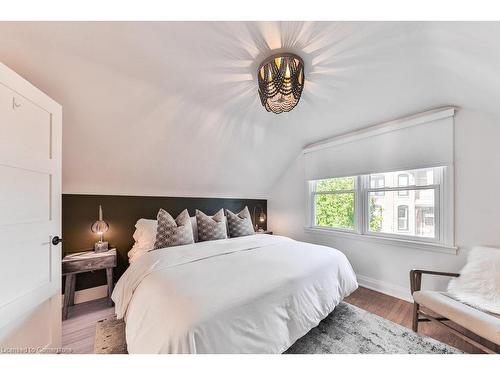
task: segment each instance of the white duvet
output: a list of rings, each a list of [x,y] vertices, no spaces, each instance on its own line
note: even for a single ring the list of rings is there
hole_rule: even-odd
[[[135,261],[118,281],[112,296],[116,306],[117,318],[125,318],[128,353],[281,353],[328,315],[342,299],[357,288],[356,277],[346,257],[339,251],[332,248],[295,241],[286,237],[267,235],[256,235],[244,237],[205,242],[151,251]]]

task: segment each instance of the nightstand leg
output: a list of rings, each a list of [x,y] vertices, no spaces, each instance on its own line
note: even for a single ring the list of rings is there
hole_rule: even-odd
[[[113,268],[106,268],[107,281],[108,291],[108,304],[109,306],[113,306],[113,302],[111,298],[111,297],[113,290]]]
[[[71,289],[73,282],[74,275],[70,274],[66,275],[65,286],[64,298],[62,315],[62,319],[66,321],[68,314],[68,310],[70,302],[71,296]]]
[[[70,298],[69,302],[69,306],[74,306],[75,287],[76,279],[76,275],[72,275],[71,282]]]

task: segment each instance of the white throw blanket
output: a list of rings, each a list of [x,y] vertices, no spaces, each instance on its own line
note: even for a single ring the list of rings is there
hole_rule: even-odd
[[[487,247],[476,247],[470,251],[466,264],[460,272],[460,277],[452,279],[448,286],[448,294],[453,298],[487,312],[498,315],[500,314],[500,249]]]
[[[204,242],[152,251],[139,258],[127,270],[116,285],[112,298],[116,304],[117,318],[125,318],[128,353],[281,353],[328,315],[341,300],[357,288],[355,275],[346,257],[337,250],[327,247],[298,242],[282,236],[256,235],[231,239]]]

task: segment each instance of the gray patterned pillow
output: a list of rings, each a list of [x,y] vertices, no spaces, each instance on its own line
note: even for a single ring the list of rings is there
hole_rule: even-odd
[[[211,217],[203,213],[202,211],[196,210],[196,216],[198,235],[198,241],[205,241],[223,239],[227,238],[226,222],[224,214],[223,209],[220,209],[216,214]]]
[[[235,214],[229,210],[225,210],[228,222],[229,227],[229,231],[230,237],[239,237],[244,236],[251,235],[255,234],[250,214],[248,207],[246,207],[237,214]]]
[[[154,249],[158,249],[194,243],[192,226],[190,217],[187,210],[182,211],[174,221],[173,217],[168,212],[163,209],[160,209],[157,216],[157,220],[158,222],[157,227],[156,240],[154,245]]]

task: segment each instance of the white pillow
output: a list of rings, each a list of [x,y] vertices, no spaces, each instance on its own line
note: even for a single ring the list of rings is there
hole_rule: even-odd
[[[133,235],[135,242],[132,248],[128,253],[129,263],[131,263],[146,253],[154,248],[156,238],[157,228],[157,220],[140,218],[136,223],[135,227],[136,229]],[[193,231],[194,242],[198,242],[198,235],[197,228],[196,217],[190,217]]]
[[[142,218],[137,221],[135,225],[136,229],[133,235],[135,242],[132,248],[128,253],[129,263],[131,263],[139,257],[144,254],[153,249],[156,238],[157,226],[157,220],[145,219]]]
[[[460,277],[452,279],[448,286],[448,294],[453,298],[487,312],[495,314],[500,314],[500,249],[487,247],[476,247],[470,251],[466,264],[460,272]]]

